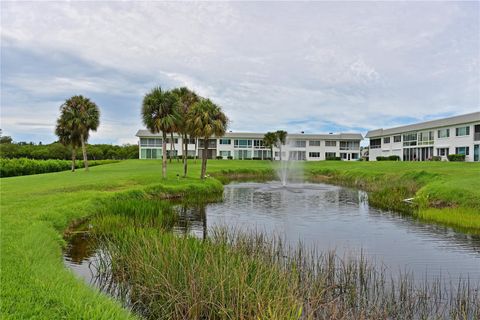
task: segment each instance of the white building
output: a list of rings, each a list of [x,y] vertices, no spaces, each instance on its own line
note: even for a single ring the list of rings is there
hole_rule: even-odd
[[[338,134],[288,134],[287,139],[287,146],[282,147],[282,159],[305,160],[313,161],[324,160],[328,158],[339,157],[344,160],[358,160],[360,157],[360,142],[363,138],[361,134],[343,133]],[[264,146],[263,139],[265,133],[251,133],[229,132],[222,137],[213,138],[208,141],[208,152],[207,157],[210,159],[220,157],[224,159],[232,158],[235,159],[271,159],[270,149]],[[139,159],[157,159],[161,158],[162,152],[162,134],[152,134],[149,130],[139,130],[136,135],[139,139]],[[190,139],[188,147],[188,156],[196,156],[201,157],[203,152],[204,146],[202,139]],[[182,146],[182,138],[175,134],[174,142],[173,155],[183,155]],[[280,157],[280,149],[273,147],[274,157],[277,161]],[[170,150],[170,142],[168,138],[167,150]]]
[[[480,112],[467,114],[388,129],[380,129],[369,131],[365,137],[370,138],[369,151],[369,161],[375,161],[377,156],[383,156],[398,155],[402,161],[422,161],[431,159],[434,156],[440,156],[442,160],[446,160],[448,154],[461,154],[465,155],[465,161],[480,161],[480,152],[479,148],[480,142]]]

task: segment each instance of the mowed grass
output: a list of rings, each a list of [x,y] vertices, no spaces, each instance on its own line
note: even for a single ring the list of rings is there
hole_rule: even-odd
[[[208,193],[222,187],[216,179],[199,180],[200,162],[189,164],[189,176],[185,179],[181,178],[182,164],[175,161],[169,164],[168,179],[161,180],[161,161],[128,160],[119,163],[94,167],[89,171],[65,172],[1,179],[1,244],[1,292],[0,300],[2,317],[6,319],[36,318],[41,319],[122,319],[133,318],[132,314],[122,308],[119,303],[89,287],[79,280],[63,265],[61,248],[63,243],[62,232],[72,222],[97,213],[99,200],[111,198],[120,192],[146,193],[153,197],[160,195],[166,197],[204,191]],[[458,219],[471,230],[480,230],[480,164],[463,163],[349,162],[324,162],[304,164],[305,172],[311,177],[325,177],[332,182],[361,187],[371,191],[371,198],[377,196],[379,205],[383,204],[394,205],[400,196],[417,196],[420,208],[419,215],[429,220],[438,221],[459,227]],[[220,173],[235,176],[254,176],[257,171],[263,176],[272,175],[271,163],[267,161],[242,161],[210,160],[207,168],[210,174]]]

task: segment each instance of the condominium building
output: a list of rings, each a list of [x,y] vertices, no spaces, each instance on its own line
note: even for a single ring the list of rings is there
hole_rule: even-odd
[[[395,155],[399,156],[401,160],[408,161],[419,161],[430,160],[434,156],[439,156],[442,160],[446,160],[449,154],[461,154],[465,155],[465,161],[480,161],[480,112],[467,114],[409,125],[387,129],[380,129],[369,131],[366,136],[369,140],[369,161],[375,161],[378,156],[386,156]]]
[[[273,148],[273,155],[274,159],[285,159],[315,161],[338,157],[344,160],[358,160],[360,157],[360,142],[363,138],[361,134],[351,133],[341,133],[339,134],[288,134],[286,146],[283,146],[281,151],[276,147]],[[207,158],[211,159],[219,157],[226,159],[271,159],[272,155],[270,149],[265,146],[263,141],[264,133],[252,133],[228,132],[223,136],[209,139],[208,144]],[[139,139],[139,159],[158,159],[162,157],[162,134],[152,134],[149,130],[139,130],[136,135]],[[201,157],[204,150],[204,143],[203,139],[189,139],[188,144],[188,156],[196,156]],[[167,150],[175,155],[183,155],[182,138],[174,134],[173,141],[173,149],[170,145],[170,138],[167,139]]]

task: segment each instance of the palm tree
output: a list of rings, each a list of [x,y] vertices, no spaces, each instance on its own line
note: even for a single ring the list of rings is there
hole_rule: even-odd
[[[189,131],[186,123],[189,110],[190,110],[195,103],[199,101],[199,96],[194,92],[185,87],[175,89],[171,91],[176,94],[180,101],[180,106],[179,110],[180,118],[180,123],[178,127],[180,133],[182,137],[184,148],[182,152],[183,156],[183,162],[184,168],[183,177],[186,177],[187,173],[188,153],[188,146],[189,138],[193,137]]]
[[[277,142],[278,146],[280,150],[279,149],[280,160],[282,160],[282,145],[285,145],[286,143],[287,132],[282,130],[278,130],[277,132],[276,130]]]
[[[70,146],[72,149],[72,162],[71,171],[74,172],[76,167],[76,152],[77,148],[81,146],[80,136],[79,132],[76,131],[68,127],[68,123],[62,115],[57,119],[57,124],[55,130],[55,134],[59,137],[59,141],[62,145],[66,146]]]
[[[100,123],[99,119],[100,117],[100,112],[98,106],[91,100],[81,95],[77,95],[66,100],[64,104],[60,107],[61,111],[61,117],[63,122],[64,128],[68,128],[70,130],[70,134],[79,135],[82,149],[85,170],[88,171],[88,160],[86,148],[86,143],[89,137],[90,130],[92,131],[96,131]]]
[[[277,142],[277,136],[275,132],[267,132],[264,136],[263,140],[265,146],[270,148],[271,154],[271,161],[273,161],[273,146],[275,146]]]
[[[162,133],[162,174],[163,178],[166,178],[167,152],[167,133],[171,132],[178,122],[179,117],[178,112],[178,108],[179,104],[177,96],[168,91],[162,91],[161,87],[156,87],[147,94],[144,97],[142,105],[142,117],[144,125],[153,133]]]
[[[221,108],[208,99],[204,99],[194,104],[188,112],[187,121],[187,127],[194,137],[199,137],[203,138],[204,144],[204,148],[202,156],[201,179],[204,179],[206,175],[207,155],[208,149],[208,140],[213,136],[219,137],[224,135],[227,129],[228,119],[226,115],[222,112]]]

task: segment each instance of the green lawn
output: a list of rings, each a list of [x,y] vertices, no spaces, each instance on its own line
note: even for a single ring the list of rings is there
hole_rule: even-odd
[[[187,179],[178,178],[183,166],[175,161],[169,167],[168,180],[161,180],[161,161],[129,160],[118,163],[93,167],[88,173],[81,170],[74,173],[64,172],[1,179],[1,213],[0,218],[1,244],[1,313],[3,318],[19,318],[60,319],[64,318],[107,319],[119,319],[132,317],[120,304],[90,288],[72,274],[62,263],[61,247],[63,243],[62,232],[69,224],[96,212],[95,200],[105,198],[124,191],[175,193],[183,193],[193,189],[200,190],[220,187],[219,182],[212,178],[204,182],[198,180],[200,163],[190,163],[190,173]],[[464,163],[346,162],[326,161],[317,163],[304,163],[305,171],[314,178],[327,180],[331,182],[362,187],[371,191],[371,199],[381,206],[394,207],[399,198],[417,192],[417,199],[420,206],[419,215],[426,219],[456,226],[463,226],[471,230],[480,230],[480,164]],[[248,175],[253,172],[269,173],[271,163],[264,161],[216,161],[209,161],[208,172],[230,174],[235,171]]]

